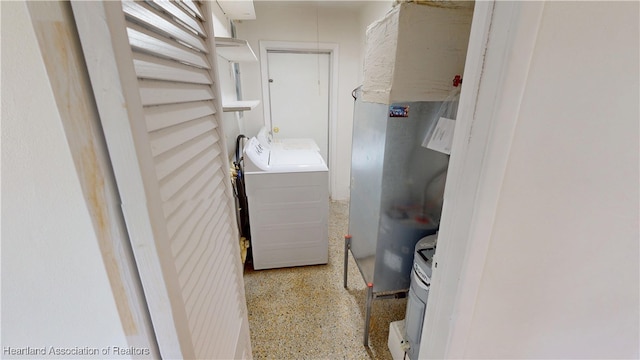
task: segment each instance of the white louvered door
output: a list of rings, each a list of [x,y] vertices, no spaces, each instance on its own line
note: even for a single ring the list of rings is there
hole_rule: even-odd
[[[216,81],[214,40],[209,4],[186,1],[73,2],[73,8],[120,193],[124,214],[162,358],[230,358],[251,357],[251,351],[237,232],[228,168],[228,158],[218,112],[221,108]]]

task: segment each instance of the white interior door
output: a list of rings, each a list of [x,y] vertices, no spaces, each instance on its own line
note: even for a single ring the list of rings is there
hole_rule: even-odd
[[[161,356],[165,359],[219,359],[252,358],[234,202],[229,173],[227,148],[221,121],[221,104],[210,2],[174,1],[169,2],[115,1],[94,2],[74,1],[72,5],[122,204],[123,213]]]
[[[313,138],[320,148],[320,152],[328,165],[329,133],[329,95],[330,53],[311,53],[268,51],[267,55],[269,80],[269,95],[271,114],[271,129],[275,140],[282,138]]]

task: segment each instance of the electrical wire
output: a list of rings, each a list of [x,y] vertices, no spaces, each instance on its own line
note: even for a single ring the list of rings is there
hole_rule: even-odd
[[[250,233],[249,212],[244,179],[244,173],[243,158],[240,154],[242,150],[242,139],[247,139],[246,135],[240,134],[236,139],[236,145],[235,158],[233,163],[236,171],[235,179],[232,183],[234,186],[234,195],[236,195],[238,203],[237,213],[240,236],[251,239]]]
[[[359,86],[352,90],[351,96],[353,97],[354,101],[357,100],[357,94],[358,90],[362,88],[362,85]]]

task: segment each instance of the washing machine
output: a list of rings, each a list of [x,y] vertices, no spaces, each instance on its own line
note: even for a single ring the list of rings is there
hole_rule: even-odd
[[[256,137],[252,137],[245,146],[244,151],[245,184],[248,203],[252,242],[253,265],[256,270],[296,266],[323,264],[328,263],[328,169],[319,152],[313,150],[279,151],[262,146]]]

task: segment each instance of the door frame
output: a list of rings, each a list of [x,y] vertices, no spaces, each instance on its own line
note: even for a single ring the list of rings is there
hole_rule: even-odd
[[[474,312],[492,236],[493,228],[514,135],[544,8],[543,2],[503,2],[491,0],[476,2],[474,12],[456,124],[446,185],[437,252],[434,257],[433,277],[424,321],[420,350],[420,358],[464,358]]]
[[[328,149],[327,147],[328,154],[327,165],[329,169],[329,195],[332,196],[332,189],[337,188],[336,181],[337,183],[336,172],[332,168],[337,162],[336,154],[337,150],[337,135],[336,131],[337,127],[338,109],[338,73],[339,44],[333,43],[299,42],[279,41],[260,41],[260,61],[262,92],[262,98],[264,118],[264,126],[272,127],[268,80],[268,64],[267,51],[274,51],[316,53],[328,53],[330,57],[329,70],[330,83],[329,84],[329,90]]]

